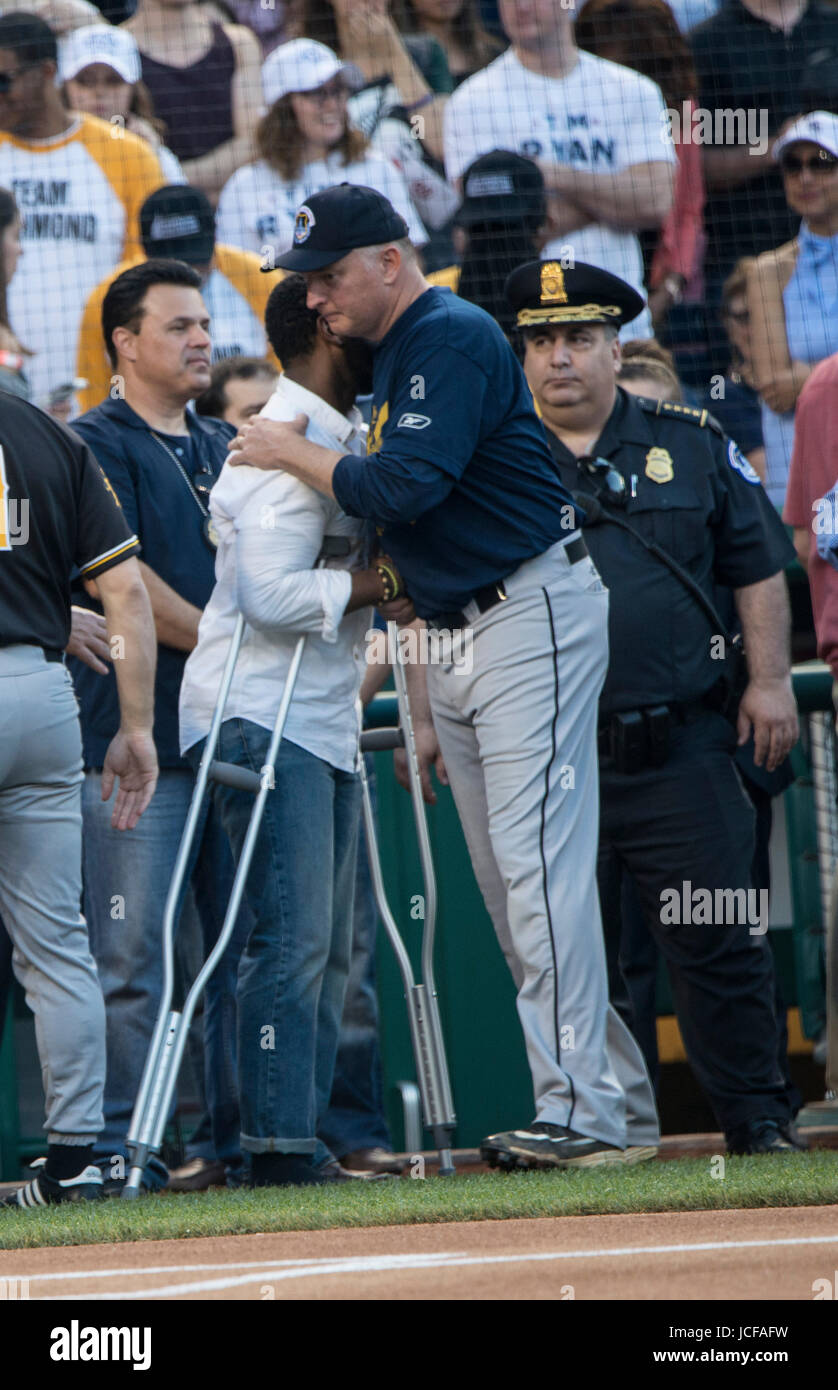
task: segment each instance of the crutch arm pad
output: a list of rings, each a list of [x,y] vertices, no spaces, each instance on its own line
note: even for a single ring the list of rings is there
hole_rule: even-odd
[[[401,728],[381,728],[367,731],[361,734],[360,746],[362,753],[393,750],[404,746],[404,737]]]
[[[212,781],[231,788],[258,793],[261,786],[261,778],[260,774],[249,769],[230,763],[214,760],[209,764],[208,775]]]

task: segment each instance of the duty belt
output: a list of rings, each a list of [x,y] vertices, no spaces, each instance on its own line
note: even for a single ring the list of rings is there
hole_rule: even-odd
[[[481,616],[508,598],[504,582],[499,581],[483,587],[474,593],[468,603],[475,602]],[[470,623],[462,610],[438,613],[426,619],[428,628],[453,630],[469,627]],[[574,564],[587,557],[589,553],[584,538],[580,535],[566,544],[565,548],[570,564]]]
[[[697,700],[686,702],[674,701],[615,713],[598,724],[598,751],[601,758],[611,758],[614,768],[618,773],[629,774],[663,766],[669,756],[673,725],[683,725],[700,714],[715,709],[711,691]]]

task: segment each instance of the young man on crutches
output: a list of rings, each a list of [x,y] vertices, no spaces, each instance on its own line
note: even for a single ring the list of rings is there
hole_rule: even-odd
[[[300,636],[306,639],[275,768],[276,787],[267,798],[245,891],[256,922],[243,952],[238,979],[238,1062],[243,1151],[249,1153],[253,1186],[323,1183],[346,1176],[316,1135],[318,1120],[328,1106],[351,948],[352,905],[360,810],[357,697],[364,666],[364,635],[370,625],[372,605],[388,600],[400,579],[388,561],[367,564],[364,524],[345,515],[336,503],[288,475],[226,465],[210,499],[219,539],[215,588],[201,620],[197,647],[187,663],[180,696],[181,748],[196,770],[199,765],[238,612],[247,624],[221,727],[216,757],[258,772],[264,765],[278,706]],[[266,312],[266,332],[285,369],[264,413],[275,420],[307,415],[309,438],[328,447],[363,453],[361,419],[352,402],[361,389],[367,351],[361,344],[344,343],[307,307],[303,278],[290,276],[274,290]],[[215,783],[212,794],[236,858],[241,854],[253,806],[251,793]],[[349,553],[315,568],[326,538],[346,537]]]

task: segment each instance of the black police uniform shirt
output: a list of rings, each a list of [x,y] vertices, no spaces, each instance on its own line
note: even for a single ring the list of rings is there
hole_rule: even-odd
[[[71,577],[74,571],[91,580],[140,551],[139,543],[106,477],[91,450],[63,426],[32,405],[4,393],[0,397],[0,553],[0,620],[0,645],[33,644],[55,652],[62,651],[70,637]]]
[[[73,422],[73,428],[96,452],[142,545],[144,562],[183,599],[202,610],[214,585],[214,552],[204,536],[204,516],[172,457],[154,437],[147,423],[123,400],[107,400]],[[103,676],[74,660],[72,669],[81,711],[85,766],[102,767],[105,751],[120,722],[114,673]],[[154,736],[161,768],[186,767],[180,755],[178,733],[178,696],[188,653],[160,643],[157,652]],[[236,434],[232,425],[188,412],[189,438],[156,432],[192,478],[200,471],[217,476],[226,458],[228,440]],[[95,607],[90,599],[80,596],[78,602]]]
[[[605,506],[667,551],[691,576],[718,608],[715,584],[737,589],[762,581],[784,569],[795,557],[794,549],[756,474],[707,411],[634,398],[619,387],[614,409],[591,453],[614,464],[626,480],[627,507]],[[697,701],[717,683],[723,671],[709,618],[670,570],[631,536],[605,521],[584,529],[589,551],[610,593],[609,618],[610,662],[600,702],[600,717],[655,704]],[[550,447],[565,488],[603,495],[598,483],[579,468],[573,455],[549,429]]]
[[[346,513],[376,521],[382,546],[400,570],[419,616],[427,618],[460,610],[480,588],[509,576],[522,562],[572,534],[577,521],[570,497],[557,485],[549,451],[522,369],[499,327],[488,314],[445,289],[431,288],[414,301],[378,345],[374,357],[373,408],[366,460],[348,454],[337,462],[332,481],[334,495]]]

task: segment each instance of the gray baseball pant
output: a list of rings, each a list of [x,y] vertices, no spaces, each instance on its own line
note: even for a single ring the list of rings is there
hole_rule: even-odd
[[[49,1143],[84,1145],[93,1142],[103,1123],[102,1101],[105,1070],[105,1022],[103,998],[88,940],[87,924],[81,913],[81,787],[83,779],[80,726],[71,677],[62,662],[48,662],[39,646],[17,645],[0,648],[0,912],[14,946],[12,965],[35,1017],[36,1037],[46,1096],[46,1126]]]
[[[562,541],[519,567],[505,583],[508,598],[481,615],[473,602],[464,611],[472,641],[470,672],[464,649],[454,647],[454,661],[428,665],[428,687],[434,723],[478,883],[518,990],[517,1004],[534,1085],[536,1117],[619,1147],[658,1142],[659,1130],[654,1096],[639,1046],[608,1002],[608,983],[596,878],[599,808],[596,738],[598,697],[606,672],[608,595],[590,558],[570,563]]]

